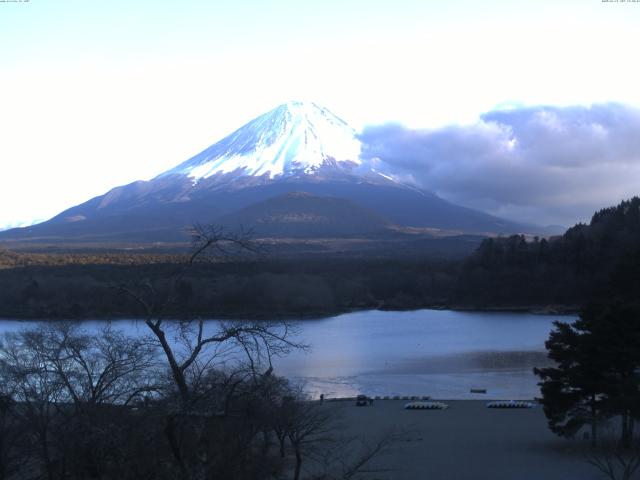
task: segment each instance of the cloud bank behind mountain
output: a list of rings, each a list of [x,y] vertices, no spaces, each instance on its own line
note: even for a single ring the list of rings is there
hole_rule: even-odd
[[[595,210],[618,203],[622,199],[640,194],[640,110],[626,105],[609,103],[589,106],[556,107],[552,106],[518,107],[484,113],[476,124],[461,126],[452,126],[430,130],[409,129],[399,124],[386,124],[366,127],[361,134],[363,158],[376,162],[402,179],[416,184],[454,202],[508,218],[546,225],[557,224],[569,226],[578,221],[587,221]]]

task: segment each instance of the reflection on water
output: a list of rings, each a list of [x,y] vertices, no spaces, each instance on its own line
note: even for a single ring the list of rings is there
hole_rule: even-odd
[[[326,397],[352,396],[362,392],[375,396],[389,396],[400,395],[405,396],[426,395],[443,399],[530,399],[538,396],[537,379],[532,373],[534,367],[543,367],[553,365],[544,351],[483,351],[433,356],[399,362],[392,367],[361,372],[363,374],[344,377],[297,377],[314,397],[324,393]],[[487,389],[485,394],[470,393],[470,389]]]
[[[544,351],[479,351],[429,356],[403,361],[392,367],[376,373],[416,374],[439,373],[468,373],[488,371],[498,371],[531,370],[535,367],[548,366],[552,364]]]
[[[277,373],[305,385],[306,391],[315,396],[350,396],[360,393],[384,396],[407,395],[429,395],[435,398],[457,399],[466,398],[504,398],[523,399],[538,396],[537,378],[532,373],[533,366],[547,366],[549,362],[544,352],[544,345],[554,320],[572,321],[573,317],[568,316],[516,313],[458,312],[442,310],[420,310],[400,312],[370,311],[351,313],[325,319],[298,322],[301,332],[301,340],[312,346],[309,353],[295,352],[274,362]],[[135,336],[147,333],[143,323],[134,321],[117,321],[113,325]],[[1,320],[0,333],[27,327],[36,323]],[[83,324],[89,329],[98,329],[104,322],[88,321]],[[470,388],[487,388],[487,394],[470,394]]]
[[[537,378],[532,373],[533,367],[550,365],[543,347],[555,320],[572,321],[572,316],[542,315],[519,313],[458,312],[442,310],[420,310],[405,312],[388,312],[372,311],[352,313],[301,324],[303,340],[313,346],[310,354],[295,353],[278,361],[277,366],[280,372],[305,384],[305,388],[313,395],[338,396],[350,396],[359,393],[384,396],[407,395],[429,395],[433,397],[450,399],[473,398],[503,398],[526,399],[538,396]],[[472,388],[487,389],[487,394],[470,394]]]
[[[392,374],[364,375],[349,377],[296,378],[315,399],[323,392],[327,398],[336,397],[351,397],[363,392],[372,396],[429,396],[440,399],[516,399],[521,400],[534,398],[539,396],[536,377],[529,371],[510,371],[506,372],[490,371],[471,373],[409,374]],[[470,389],[487,389],[487,394],[470,393]]]

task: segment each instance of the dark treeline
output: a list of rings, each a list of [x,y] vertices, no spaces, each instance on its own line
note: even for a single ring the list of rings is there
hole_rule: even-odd
[[[533,240],[519,236],[485,239],[473,254],[465,259],[399,254],[372,255],[251,256],[221,260],[215,257],[206,257],[199,260],[177,286],[178,293],[168,313],[175,317],[294,317],[317,316],[366,308],[403,309],[442,307],[489,309],[542,309],[546,307],[576,309],[595,297],[608,295],[608,278],[621,265],[638,265],[640,256],[640,199],[634,198],[619,205],[596,212],[589,225],[578,224],[559,237]],[[98,253],[84,254],[70,253],[42,254],[0,252],[0,309],[0,316],[19,318],[104,318],[142,316],[139,306],[120,292],[119,286],[148,279],[159,292],[169,287],[170,279],[189,256],[182,254]]]
[[[635,197],[614,207],[604,209],[595,213],[589,225],[579,224],[571,228],[561,237],[528,241],[522,236],[485,240],[473,255],[464,261],[456,282],[455,301],[461,305],[487,307],[496,306],[559,305],[572,306],[581,305],[596,298],[611,295],[609,279],[613,273],[626,265],[637,264],[640,257],[640,199]]]
[[[197,263],[176,287],[177,295],[167,315],[179,318],[198,316],[272,317],[283,316],[305,317],[365,308],[416,308],[426,305],[443,305],[449,296],[455,280],[457,264],[435,260],[356,258],[314,258],[310,259],[268,259]],[[167,290],[180,264],[171,264],[29,266],[0,270],[0,316],[7,318],[98,318],[140,316],[144,313],[133,300],[122,294],[119,286],[148,279],[158,291]]]

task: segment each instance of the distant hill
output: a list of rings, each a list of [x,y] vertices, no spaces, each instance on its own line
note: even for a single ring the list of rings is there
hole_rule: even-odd
[[[260,236],[293,237],[309,237],[313,238],[326,237],[371,236],[384,235],[392,225],[388,219],[370,209],[363,207],[352,201],[340,198],[315,196],[306,192],[293,192],[252,204],[233,213],[219,218],[218,222],[232,230],[242,227],[253,230]]]
[[[456,300],[464,304],[502,305],[551,304],[578,305],[598,296],[611,294],[611,282],[625,270],[626,283],[637,282],[640,277],[640,269],[634,272],[628,265],[640,266],[640,198],[635,197],[614,207],[602,209],[594,214],[589,224],[577,224],[561,236],[529,242],[522,236],[517,235],[506,238],[485,239],[474,253],[463,263]],[[614,289],[619,290],[620,284]]]

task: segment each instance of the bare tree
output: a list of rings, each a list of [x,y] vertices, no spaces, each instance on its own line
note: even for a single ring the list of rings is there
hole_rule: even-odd
[[[615,434],[610,426],[601,437],[599,444],[591,449],[586,455],[586,461],[611,480],[631,480],[640,467],[640,440],[636,438],[631,438],[624,441],[615,438]]]
[[[130,338],[106,325],[96,336],[85,333],[76,324],[55,323],[9,335],[0,351],[2,375],[18,405],[13,411],[13,418],[29,432],[30,440],[25,444],[36,446],[35,451],[41,459],[48,478],[63,477],[71,470],[88,478],[96,476],[117,458],[118,452],[125,440],[121,427],[127,417],[127,409],[133,400],[144,393],[157,390],[155,370],[155,347],[143,338]]]
[[[304,456],[312,447],[315,448],[318,444],[332,441],[330,434],[333,434],[332,415],[326,409],[320,408],[320,406],[310,402],[299,402],[290,402],[284,407],[290,410],[289,415],[290,420],[287,429],[287,436],[293,449],[295,457],[295,468],[293,478],[295,480],[299,480]]]
[[[195,264],[209,254],[213,253],[224,256],[234,255],[240,252],[252,252],[256,250],[250,241],[248,233],[228,234],[220,227],[195,225],[192,232],[192,252],[188,259],[175,273],[169,281],[168,290],[161,292],[148,280],[132,285],[120,285],[119,289],[132,298],[142,307],[145,316],[144,321],[158,342],[163,352],[184,408],[188,408],[192,395],[189,378],[196,379],[208,368],[233,359],[238,363],[240,351],[245,361],[242,366],[249,369],[254,376],[260,374],[262,367],[267,373],[272,371],[271,357],[287,354],[292,348],[305,348],[291,339],[298,331],[288,322],[261,322],[219,321],[213,329],[207,329],[202,319],[187,321],[167,321],[166,314],[177,298],[178,286]]]
[[[157,367],[157,359],[154,345],[146,338],[132,338],[113,328],[109,323],[98,332],[90,334],[81,330],[77,323],[57,323],[42,326],[35,330],[23,332],[24,345],[47,362],[48,368],[57,375],[65,390],[67,400],[73,403],[79,411],[86,411],[98,405],[128,405],[141,395],[159,389],[153,372]]]
[[[221,429],[224,422],[214,420],[220,413],[229,414],[229,399],[233,397],[238,401],[238,393],[243,392],[242,404],[248,408],[264,389],[266,380],[273,375],[272,357],[287,354],[293,348],[306,348],[292,339],[298,331],[289,322],[274,322],[228,321],[206,322],[202,319],[172,321],[166,317],[175,308],[180,286],[190,270],[211,253],[226,257],[242,252],[256,251],[246,232],[231,236],[219,227],[196,225],[193,230],[192,253],[165,284],[167,288],[161,289],[149,280],[127,285],[120,285],[119,289],[135,301],[142,308],[145,323],[163,352],[177,396],[175,408],[166,415],[164,432],[180,474],[184,478],[205,478],[212,468],[212,458],[218,458],[213,439],[217,435],[216,428]],[[253,407],[244,412],[247,435],[246,442],[251,441],[257,432],[260,422],[250,416]],[[225,406],[221,410],[218,399],[226,397]],[[247,445],[242,445],[242,456],[248,451]],[[222,383],[211,379],[225,379]]]
[[[29,438],[34,450],[28,454],[34,459],[39,462],[48,479],[52,480],[59,475],[60,465],[60,456],[55,445],[54,434],[59,420],[56,414],[58,407],[58,401],[64,398],[64,387],[57,374],[51,370],[47,360],[40,349],[31,348],[35,337],[24,332],[14,334],[7,334],[3,347],[0,351],[0,369],[3,382],[21,408],[14,409],[16,420]]]
[[[389,451],[397,442],[403,438],[405,433],[390,431],[382,434],[376,438],[367,440],[360,437],[345,437],[339,438],[332,442],[329,448],[325,448],[315,459],[323,468],[321,473],[312,476],[312,480],[350,480],[363,476],[367,478],[372,474],[392,471],[387,468],[374,468],[372,464],[374,460]]]
[[[5,480],[10,478],[19,470],[18,457],[16,450],[16,445],[17,441],[21,435],[21,431],[15,421],[15,402],[8,392],[2,392],[4,385],[0,385],[0,480]]]
[[[304,478],[316,480],[349,480],[364,475],[386,471],[382,469],[374,469],[371,465],[374,460],[383,454],[404,435],[399,432],[389,432],[372,439],[365,439],[361,437],[345,435],[340,423],[341,407],[334,405],[320,404],[306,398],[299,390],[289,389],[289,396],[284,396],[280,411],[272,419],[274,431],[279,441],[280,455],[285,456],[285,438],[289,442],[294,458],[293,480]],[[303,478],[303,463],[308,464]]]

